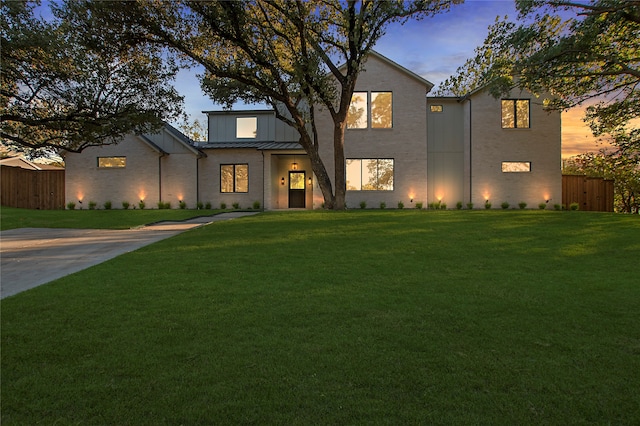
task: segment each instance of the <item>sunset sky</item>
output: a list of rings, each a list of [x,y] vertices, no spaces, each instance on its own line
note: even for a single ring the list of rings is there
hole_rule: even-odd
[[[420,21],[411,21],[404,25],[394,24],[389,27],[386,34],[375,47],[376,51],[434,83],[436,87],[450,75],[469,58],[473,56],[475,48],[482,44],[487,33],[487,29],[495,20],[497,16],[506,16],[516,21],[517,14],[513,0],[467,0],[462,4],[453,6],[450,12]],[[562,143],[563,157],[600,149],[589,129],[582,121],[583,112],[579,109],[563,113],[562,122]],[[198,119],[202,124],[206,123],[205,117],[202,111],[220,109],[220,105],[214,105],[202,92],[196,76],[202,71],[196,68],[182,71],[176,81],[176,86],[180,93],[185,96],[185,106],[191,120]]]

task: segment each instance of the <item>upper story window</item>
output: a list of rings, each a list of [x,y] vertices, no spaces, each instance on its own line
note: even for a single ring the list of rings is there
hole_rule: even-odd
[[[126,168],[126,157],[122,156],[118,156],[116,157],[97,157],[97,164],[98,168]]]
[[[392,128],[393,123],[392,106],[392,92],[371,92],[370,97],[368,92],[354,92],[351,99],[351,102],[347,116],[347,129],[386,128]]]
[[[347,190],[368,191],[390,191],[394,189],[393,185],[394,175],[394,159],[346,159],[346,170]]]
[[[443,112],[443,106],[441,105],[431,105],[430,108],[430,112],[435,113],[439,113]]]
[[[236,120],[236,138],[240,139],[243,138],[257,138],[257,117],[237,117]]]
[[[531,162],[522,162],[506,161],[502,163],[502,173],[526,173],[531,171]]]
[[[371,128],[392,128],[392,92],[371,92]]]
[[[364,129],[368,127],[368,92],[354,92],[352,95],[351,102],[347,116],[347,129]]]
[[[502,110],[502,128],[530,128],[530,101],[527,99],[503,99],[501,104]]]

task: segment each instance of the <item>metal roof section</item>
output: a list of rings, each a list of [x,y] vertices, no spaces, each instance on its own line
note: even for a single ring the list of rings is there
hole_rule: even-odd
[[[212,110],[200,111],[205,114],[226,115],[247,115],[260,114],[275,113],[274,109],[250,109],[246,110]]]
[[[159,146],[153,142],[147,137],[144,135],[138,135],[136,136],[148,145],[155,151],[159,153],[164,156],[164,155],[168,155],[169,153],[165,151]]]
[[[245,149],[268,150],[303,150],[302,146],[297,142],[286,142],[264,141],[259,142],[257,141],[241,141],[237,142],[219,142],[199,144],[198,149]]]

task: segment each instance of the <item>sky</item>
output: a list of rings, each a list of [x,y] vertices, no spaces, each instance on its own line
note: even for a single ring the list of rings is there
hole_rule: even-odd
[[[517,13],[513,0],[466,0],[463,4],[453,5],[451,11],[418,21],[412,20],[403,25],[397,24],[390,25],[385,34],[374,47],[376,51],[435,84],[434,91],[442,81],[455,73],[457,68],[474,55],[474,49],[483,43],[489,26],[495,22],[497,16],[507,16],[512,20],[517,20]],[[589,129],[582,121],[583,111],[578,108],[562,114],[562,156],[566,157],[600,149]],[[197,119],[202,124],[206,124],[206,117],[202,111],[223,109],[220,105],[216,105],[202,93],[196,74],[202,73],[201,69],[195,68],[188,70],[182,70],[176,80],[176,88],[185,98],[185,109],[191,121]],[[235,109],[255,108],[255,106],[237,105]]]

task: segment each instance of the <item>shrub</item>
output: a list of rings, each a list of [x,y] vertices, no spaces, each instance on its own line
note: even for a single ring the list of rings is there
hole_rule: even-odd
[[[211,202],[206,202],[205,206],[205,210],[206,209],[210,210],[212,207],[212,206]]]
[[[470,202],[468,203],[467,204],[467,209],[472,210],[474,206],[474,203]]]
[[[446,210],[447,208],[447,204],[445,203],[439,203],[440,205],[440,209],[442,210]]]
[[[254,201],[253,204],[253,209],[255,210],[259,210],[261,206],[261,203],[258,201]]]
[[[397,205],[398,210],[399,209],[403,209],[404,207],[404,203],[401,201],[399,201]]]
[[[359,203],[361,209],[365,209],[367,204],[366,203],[365,201],[361,201],[360,204]]]
[[[158,204],[158,209],[171,209],[171,204],[172,203],[168,202],[159,201]]]
[[[186,209],[187,204],[186,203],[184,200],[179,200],[179,208],[182,209]]]
[[[110,210],[112,207],[112,202],[110,201],[106,201],[104,204],[104,209],[106,210]]]
[[[225,210],[227,207],[226,203],[222,202],[220,205],[220,208],[223,210]]]
[[[521,201],[518,205],[520,209],[525,209],[527,205],[527,203],[522,201],[522,203]]]
[[[547,205],[546,202],[542,202],[540,203],[539,203],[538,207],[541,211],[542,210],[546,209]]]
[[[417,202],[416,204],[416,208],[420,210],[423,208],[423,203],[421,202]]]
[[[456,208],[457,210],[461,210],[463,207],[463,203],[460,201],[459,200],[456,204]]]
[[[130,204],[129,202],[125,201],[123,201],[122,204],[123,209],[127,210],[129,208]]]
[[[235,210],[240,209],[240,206],[238,202],[234,202],[232,205]]]
[[[89,201],[88,206],[89,210],[95,210],[95,209],[97,205],[98,204],[94,201]]]
[[[560,204],[554,204],[554,210],[559,211],[563,210],[562,209],[562,205]]]
[[[441,201],[436,201],[438,202],[433,202],[429,203],[429,209],[436,210],[440,209],[441,207]]]
[[[570,210],[575,211],[579,210],[579,204],[576,202],[570,204]]]
[[[203,202],[201,201],[197,201],[197,202],[196,206],[198,210],[202,210],[204,206]]]
[[[144,201],[142,200],[140,200],[138,204],[138,206],[142,211],[146,206],[146,205]]]
[[[492,205],[488,200],[485,203],[485,209],[491,209]]]
[[[380,209],[385,209],[386,207],[386,203],[384,202],[380,202]]]
[[[507,201],[501,203],[501,208],[504,209],[508,209],[510,205]]]
[[[67,209],[72,210],[74,210],[76,205],[76,203],[74,202],[68,202],[67,205]]]

